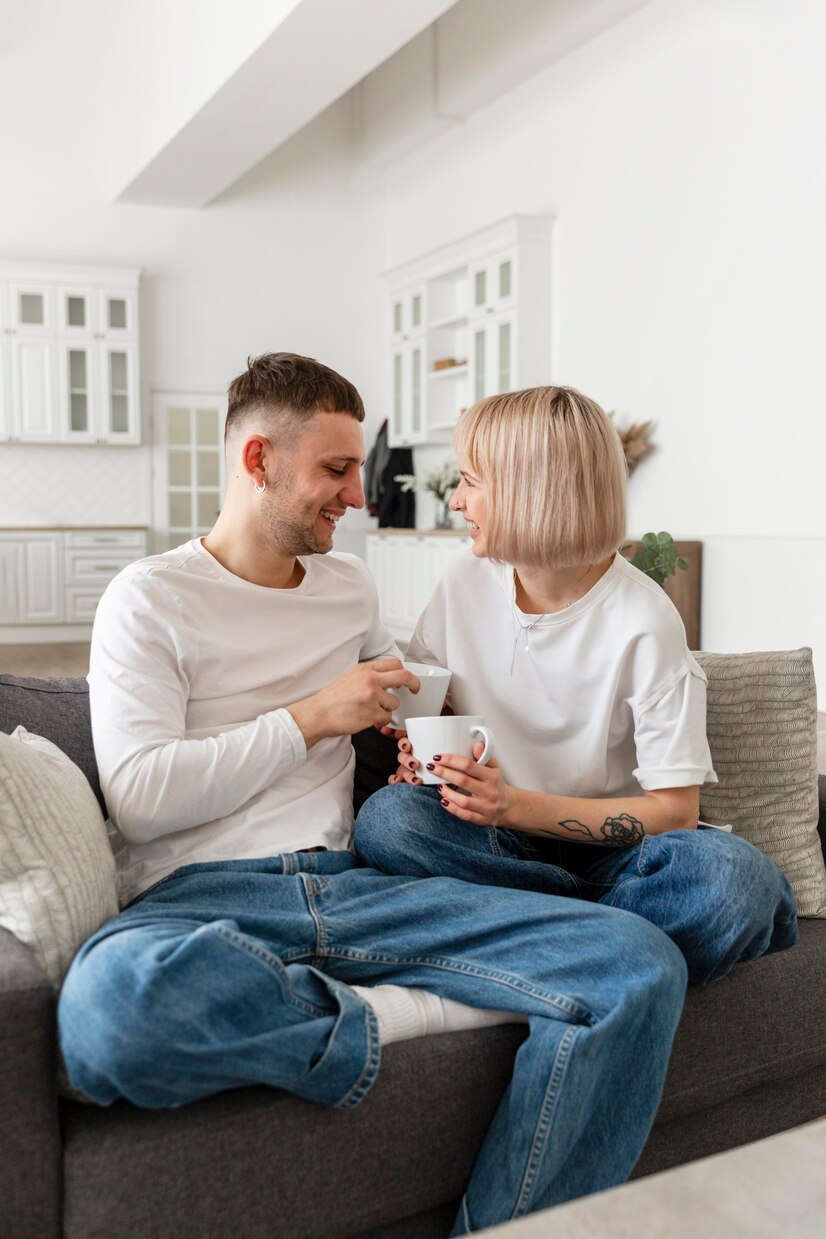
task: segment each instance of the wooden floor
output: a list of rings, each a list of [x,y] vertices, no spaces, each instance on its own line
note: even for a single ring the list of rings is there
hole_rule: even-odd
[[[0,673],[24,676],[86,676],[89,668],[89,642],[66,644],[0,644]]]
[[[0,645],[0,673],[27,676],[84,676],[88,673],[89,657],[89,643],[73,644],[54,644]],[[819,713],[817,717],[818,725],[818,768],[820,773],[826,774],[826,713]]]

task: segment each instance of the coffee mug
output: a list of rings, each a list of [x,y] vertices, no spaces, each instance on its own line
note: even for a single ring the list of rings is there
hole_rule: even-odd
[[[404,662],[404,667],[420,679],[420,688],[417,694],[402,686],[391,688],[391,692],[399,697],[399,706],[392,712],[390,725],[399,729],[406,729],[406,719],[426,715],[438,715],[444,703],[451,677],[451,671],[441,667],[413,662]]]
[[[445,716],[411,718],[407,726],[408,736],[413,746],[413,754],[421,764],[416,772],[426,785],[441,784],[445,780],[427,769],[427,764],[432,762],[435,755],[457,755],[473,758],[473,745],[481,739],[484,743],[484,751],[477,760],[478,764],[484,764],[494,755],[494,736],[490,729],[486,727],[482,716]]]

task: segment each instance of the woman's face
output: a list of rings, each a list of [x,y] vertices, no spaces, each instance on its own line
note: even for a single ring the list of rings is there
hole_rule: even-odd
[[[472,539],[472,549],[475,556],[486,557],[486,492],[482,480],[475,475],[464,462],[460,460],[460,468],[461,482],[450,498],[449,507],[453,510],[461,513],[468,524],[468,530]]]

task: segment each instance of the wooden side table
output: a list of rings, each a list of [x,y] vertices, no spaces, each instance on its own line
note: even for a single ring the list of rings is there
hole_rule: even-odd
[[[686,630],[687,643],[690,650],[700,650],[701,626],[702,541],[674,541],[676,552],[688,562],[688,569],[684,571],[678,569],[675,575],[667,580],[664,586],[665,591],[672,600],[682,619]],[[624,544],[621,552],[630,560],[642,544],[637,541]]]

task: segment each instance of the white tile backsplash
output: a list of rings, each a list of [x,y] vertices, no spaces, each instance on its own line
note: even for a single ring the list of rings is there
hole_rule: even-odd
[[[33,525],[55,526],[78,525],[151,525],[151,453],[146,447],[82,447],[74,445],[1,445],[0,450],[0,526]]]

